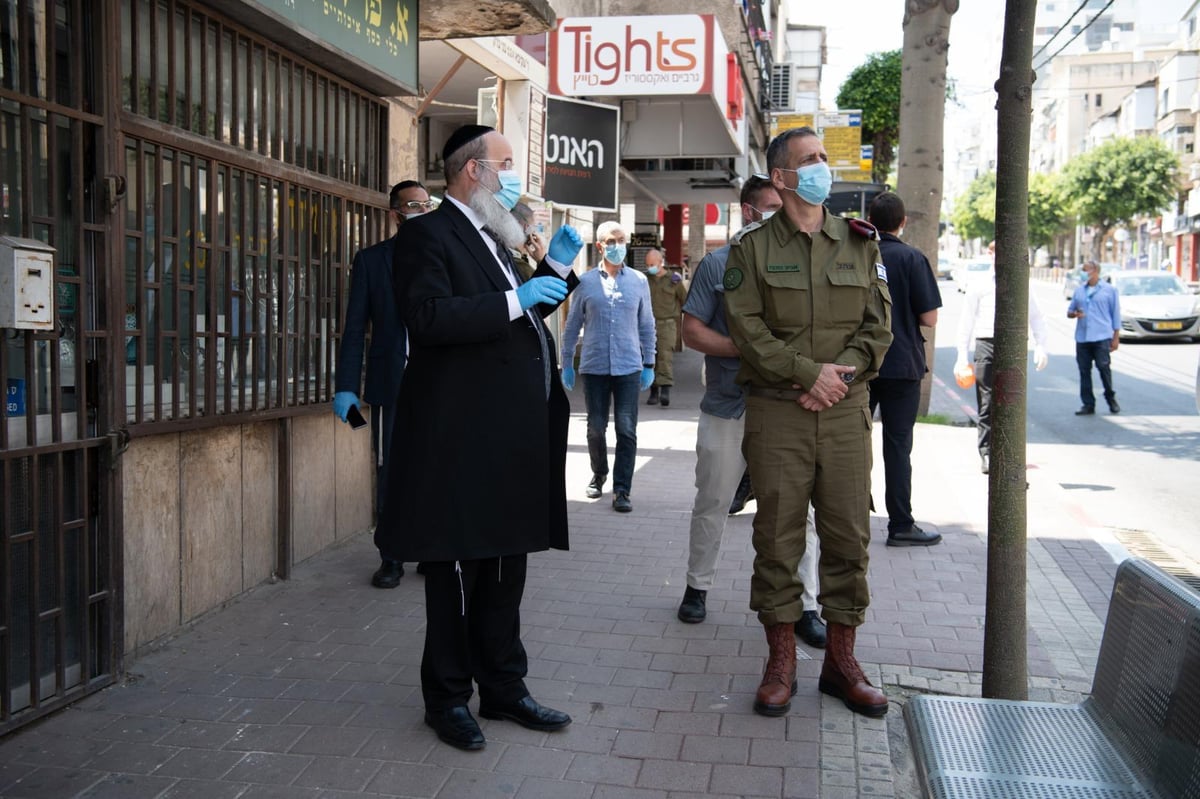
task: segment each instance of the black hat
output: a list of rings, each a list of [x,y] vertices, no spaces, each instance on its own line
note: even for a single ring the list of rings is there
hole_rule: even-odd
[[[443,163],[447,160],[457,151],[467,144],[484,135],[495,130],[489,126],[473,124],[468,124],[460,127],[453,132],[445,144],[442,153]]]

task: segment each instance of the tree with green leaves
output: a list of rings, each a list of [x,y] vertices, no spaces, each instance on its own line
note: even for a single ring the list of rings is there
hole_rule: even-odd
[[[1067,216],[1060,176],[1038,173],[1030,176],[1028,195],[1029,199],[1028,226],[1029,246],[1034,250],[1051,245],[1057,236],[1063,232]]]
[[[1113,139],[1072,159],[1064,168],[1064,192],[1081,223],[1093,227],[1092,256],[1099,260],[1104,243],[1112,229],[1139,216],[1159,214],[1174,199],[1178,191],[1179,158],[1156,137],[1143,137]]]
[[[899,136],[902,69],[902,52],[898,49],[868,56],[867,61],[853,70],[842,85],[836,99],[839,108],[860,109],[862,113],[862,144],[872,144],[874,148],[872,179],[876,182],[885,182],[891,169]]]
[[[964,193],[956,198],[950,217],[956,233],[963,240],[979,239],[987,243],[995,238],[995,210],[996,172],[988,171],[976,177],[968,186]]]

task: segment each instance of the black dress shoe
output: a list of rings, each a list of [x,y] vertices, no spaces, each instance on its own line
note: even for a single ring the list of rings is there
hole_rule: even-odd
[[[1080,407],[1075,413],[1076,416],[1094,415],[1095,411],[1094,406],[1085,406]]]
[[[380,567],[373,575],[371,579],[371,583],[374,587],[386,589],[394,588],[398,586],[403,575],[404,571],[402,562],[393,560],[383,559]]]
[[[1120,406],[1115,397],[1108,400],[1108,406],[1111,414],[1119,414],[1121,410]]]
[[[886,544],[890,546],[931,546],[941,543],[942,537],[939,533],[926,531],[914,524],[909,531],[893,533],[889,532]]]
[[[660,390],[658,386],[651,386],[647,402],[648,405],[658,405],[660,398]]]
[[[592,481],[588,485],[585,492],[587,497],[592,499],[600,497],[602,493],[604,484],[606,481],[606,475],[594,474]]]
[[[631,512],[632,505],[627,492],[618,490],[615,493],[612,503],[613,509],[618,512],[625,513]]]
[[[571,723],[571,717],[565,713],[540,705],[529,695],[513,704],[493,707],[485,705],[481,702],[479,713],[483,718],[509,720],[529,729],[540,731],[556,731],[564,728]]]
[[[801,619],[794,624],[794,633],[809,646],[822,649],[826,647],[826,632],[825,625],[820,619],[817,611],[803,611]]]
[[[427,568],[425,562],[418,562],[415,568],[416,573],[423,576],[427,574]]]
[[[485,747],[486,740],[477,722],[466,706],[457,706],[438,711],[425,711],[424,722],[435,731],[438,738],[444,742],[463,750],[478,750]]]
[[[706,617],[706,591],[687,586],[677,614],[680,621],[691,624],[703,622]]]
[[[666,407],[670,405],[670,386],[662,386],[660,393],[661,407]]]

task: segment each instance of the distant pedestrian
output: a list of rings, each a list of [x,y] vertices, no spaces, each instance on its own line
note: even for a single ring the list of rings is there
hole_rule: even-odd
[[[1100,280],[1101,269],[1098,263],[1088,260],[1082,266],[1088,280],[1077,288],[1067,310],[1067,317],[1076,319],[1076,359],[1080,375],[1080,394],[1082,405],[1074,414],[1078,416],[1095,414],[1095,398],[1093,390],[1092,371],[1093,364],[1100,375],[1104,395],[1111,413],[1116,414],[1121,410],[1113,387],[1111,371],[1111,353],[1118,349],[1121,329],[1121,317],[1118,292],[1110,283]]]
[[[687,288],[679,272],[666,268],[662,251],[652,248],[645,256],[646,272],[648,276],[652,308],[655,321],[656,340],[655,376],[647,401],[649,405],[661,404],[664,408],[670,405],[670,390],[673,385],[673,358],[678,332],[678,324],[683,304],[687,297]]]
[[[941,534],[926,531],[914,522],[911,504],[911,453],[923,378],[927,371],[922,327],[935,327],[942,302],[935,277],[927,259],[921,251],[902,242],[899,237],[907,221],[905,207],[901,198],[891,191],[878,194],[870,207],[869,220],[880,232],[880,253],[888,275],[888,286],[892,300],[891,326],[894,338],[876,378],[869,383],[871,415],[879,407],[882,429],[883,457],[885,472],[885,502],[888,515],[888,546],[928,546],[940,543]]]
[[[582,330],[579,372],[582,378],[587,412],[587,442],[593,477],[585,492],[590,499],[600,497],[609,472],[606,438],[610,406],[616,427],[616,451],[613,463],[613,510],[626,513],[632,510],[630,495],[637,449],[638,393],[649,388],[654,377],[655,355],[655,330],[647,276],[625,265],[628,238],[618,222],[602,222],[595,234],[601,264],[583,275],[571,301],[562,340],[562,384],[569,390],[573,389],[576,375],[572,365],[575,349]]]
[[[994,273],[995,240],[987,248],[993,259],[993,267],[988,279],[973,282],[967,292],[966,301],[958,327],[957,358],[954,370],[957,375],[966,370],[970,344],[974,338],[974,374],[977,404],[978,449],[981,459],[981,473],[988,474],[990,469],[991,412],[993,379],[994,327],[996,296]],[[1034,352],[1035,367],[1039,372],[1047,366],[1048,358],[1045,347],[1047,333],[1045,321],[1032,293],[1028,295],[1029,322],[1035,343]]]

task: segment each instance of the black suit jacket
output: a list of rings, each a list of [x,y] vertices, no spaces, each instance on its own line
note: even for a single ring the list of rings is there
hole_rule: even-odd
[[[359,394],[366,329],[369,322],[371,330],[371,341],[363,397],[370,405],[391,405],[396,401],[405,365],[405,331],[396,308],[392,282],[393,255],[395,236],[358,252],[353,261],[343,332],[337,356],[335,390]]]
[[[396,302],[408,332],[410,353],[397,407],[387,503],[376,539],[383,554],[403,561],[477,559],[568,547],[565,471],[569,403],[559,381],[554,343],[540,318],[536,328],[525,313],[510,321],[505,293],[512,289],[493,253],[469,219],[449,200],[435,211],[405,223],[396,238],[394,276]],[[551,372],[550,397],[546,397],[539,335],[546,336]],[[543,261],[534,276],[555,274]],[[556,306],[536,306],[543,318]],[[573,272],[567,277],[570,290],[579,283]]]

